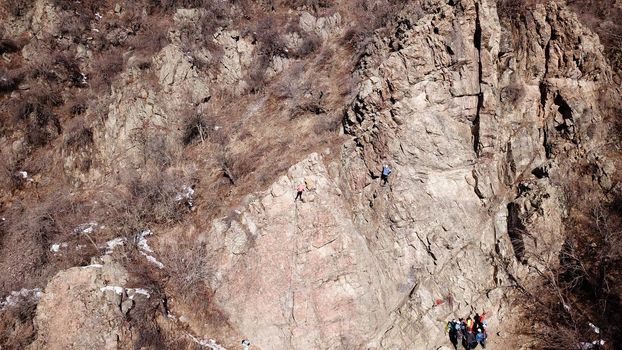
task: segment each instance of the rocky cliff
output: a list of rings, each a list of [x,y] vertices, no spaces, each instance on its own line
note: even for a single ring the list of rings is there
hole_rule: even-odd
[[[386,18],[368,32],[355,32],[353,2],[304,4],[284,12],[280,4],[271,4],[273,24],[286,22],[291,30],[276,43],[267,41],[264,34],[276,35],[265,21],[250,30],[238,22],[213,22],[214,8],[177,9],[162,17],[167,23],[166,42],[149,56],[146,48],[128,50],[108,93],[94,98],[84,120],[93,120],[83,147],[73,147],[67,136],[57,147],[58,164],[49,166],[65,174],[61,183],[39,166],[40,178],[25,177],[16,190],[4,192],[3,212],[11,214],[34,193],[73,185],[70,196],[79,196],[89,208],[77,222],[69,221],[42,236],[51,247],[42,265],[51,267],[30,285],[4,282],[3,288],[42,288],[37,298],[26,295],[24,303],[37,305],[28,347],[32,349],[141,348],[238,348],[240,339],[249,339],[256,349],[443,349],[450,346],[443,329],[447,320],[486,310],[489,315],[491,348],[538,348],[532,333],[523,332],[524,293],[533,293],[547,273],[557,268],[567,233],[565,222],[574,206],[568,188],[588,177],[597,199],[617,189],[617,155],[611,144],[612,118],[602,96],[616,95],[615,78],[598,38],[562,1],[535,3],[521,10],[490,0],[425,0],[384,7]],[[11,15],[13,35],[66,36],[58,27],[63,6],[40,0],[25,16]],[[134,34],[104,22],[106,17],[122,18],[125,6],[109,4],[90,25],[121,42]],[[6,126],[1,143],[16,154],[28,151],[28,141],[16,141],[17,132]],[[33,40],[9,59],[34,59]],[[2,249],[8,250],[18,224],[8,223]],[[393,168],[387,186],[381,184],[380,171],[384,163]],[[21,85],[9,98],[26,98],[28,90]],[[300,182],[307,186],[301,201],[293,201]],[[75,54],[96,55],[93,48],[87,44]],[[229,12],[254,16],[232,3]],[[92,61],[83,60],[79,71],[93,70]],[[3,338],[10,348],[18,327]],[[2,263],[9,266],[19,254],[13,253]],[[28,165],[39,150],[17,164]],[[85,266],[71,268],[70,257]],[[367,11],[380,9],[365,2]]]

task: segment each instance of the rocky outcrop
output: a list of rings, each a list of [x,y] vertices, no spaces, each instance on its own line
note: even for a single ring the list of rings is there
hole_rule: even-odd
[[[512,288],[528,284],[538,271],[555,262],[561,246],[562,222],[566,210],[562,185],[579,159],[599,164],[601,186],[613,187],[609,177],[616,169],[597,149],[605,142],[598,93],[610,77],[596,36],[582,27],[571,12],[556,2],[541,4],[509,29],[501,25],[494,0],[427,1],[423,7],[406,6],[388,28],[389,36],[377,36],[367,48],[356,73],[362,78],[353,103],[345,108],[344,144],[310,155],[287,170],[268,189],[249,194],[225,217],[215,220],[195,238],[207,251],[201,276],[209,276],[210,302],[225,315],[228,325],[261,349],[439,349],[448,344],[443,331],[447,319],[487,309],[491,329],[502,329],[513,322]],[[201,111],[214,91],[206,81],[227,85],[223,90],[236,96],[248,87],[244,80],[255,45],[233,30],[218,28],[212,38],[223,51],[223,57],[182,49],[180,32],[169,32],[172,43],[162,49],[152,62],[156,80],[145,82],[139,68],[128,69],[114,88],[104,128],[94,135],[105,170],[100,174],[91,171],[92,178],[158,160],[140,147],[163,150],[180,137],[179,123],[174,117],[186,110]],[[38,338],[31,348],[115,348],[123,341],[123,319],[136,303],[125,290],[128,274],[119,264],[70,269],[58,274],[46,287],[37,311]],[[301,29],[325,40],[342,32],[343,19],[339,13],[320,18],[305,12],[298,23]],[[204,13],[198,10],[182,10],[174,16],[178,26],[196,22]],[[199,56],[219,67],[213,76],[203,76],[194,63]],[[190,315],[182,321],[197,335],[204,325],[203,315]],[[382,187],[379,177],[383,163],[393,168],[388,184]],[[268,69],[277,75],[288,63],[277,58]],[[295,201],[295,187],[302,182],[307,185],[301,201]],[[509,342],[492,332],[490,342],[504,348]],[[179,239],[173,233],[162,232],[163,241]],[[294,48],[298,39],[292,34],[289,41]]]
[[[33,349],[115,349],[119,348],[125,314],[133,301],[135,294],[128,296],[122,287],[127,282],[128,274],[122,266],[115,264],[107,264],[72,268],[56,275],[47,286],[37,307],[37,315],[35,321],[38,331],[36,341],[28,348]]]

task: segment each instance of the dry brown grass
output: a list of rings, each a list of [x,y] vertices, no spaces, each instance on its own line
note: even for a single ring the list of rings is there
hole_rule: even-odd
[[[7,349],[24,349],[33,341],[36,335],[36,329],[33,323],[36,310],[36,302],[32,301],[24,300],[15,305],[6,306],[0,313],[0,345]]]
[[[567,4],[578,14],[578,18],[589,28],[599,35],[600,41],[604,46],[606,55],[615,70],[619,73],[622,69],[622,9],[615,0],[602,0],[598,1],[584,0],[569,0]]]
[[[292,165],[311,152],[338,147],[342,141],[339,136],[344,105],[348,104],[357,81],[350,77],[364,46],[358,41],[373,35],[373,30],[387,23],[394,6],[385,11],[383,5],[397,2],[379,1],[377,7],[366,7],[368,2],[343,3],[328,1],[273,2],[235,1],[236,7],[218,1],[159,1],[121,2],[122,13],[113,14],[114,2],[55,0],[63,11],[62,40],[52,36],[29,42],[40,56],[23,62],[16,58],[6,72],[11,78],[28,71],[17,84],[31,87],[28,92],[17,90],[14,83],[6,88],[21,95],[16,99],[1,96],[0,111],[12,109],[14,120],[1,126],[2,135],[15,142],[23,129],[28,152],[1,150],[15,159],[4,166],[10,174],[23,169],[42,178],[38,183],[14,183],[12,192],[0,197],[0,211],[11,220],[3,227],[2,244],[16,248],[0,253],[0,267],[11,272],[0,277],[2,293],[25,286],[44,286],[50,276],[62,268],[87,263],[88,257],[103,253],[89,241],[101,246],[106,240],[119,236],[131,238],[147,227],[162,235],[192,219],[200,229],[208,227],[211,219],[226,213],[247,194],[265,189]],[[173,23],[171,14],[179,7],[200,7],[207,10],[197,25],[181,28],[182,48],[206,76],[216,74],[220,51],[210,38],[218,26],[238,30],[255,42],[257,53],[245,80],[249,81],[251,94],[232,95],[213,88],[211,100],[204,101],[200,109],[190,105],[186,114],[167,116],[179,132],[172,137],[161,130],[137,129],[132,135],[132,143],[142,158],[139,170],[95,168],[106,173],[97,184],[88,182],[75,189],[63,172],[63,155],[81,155],[90,163],[83,172],[98,166],[98,135],[104,125],[111,91],[121,72],[127,69],[127,57],[132,55],[143,80],[156,81],[150,59],[168,42],[166,33]],[[210,275],[205,265],[205,249],[189,237],[180,239],[174,247],[165,247],[154,254],[166,264],[164,272],[148,265],[131,271],[137,286],[150,286],[159,297],[175,300],[179,309],[193,311],[214,328],[227,327],[227,317],[212,304],[213,293],[205,284]],[[319,16],[340,12],[345,22],[361,35],[347,39],[336,37],[323,40],[316,34],[303,32],[293,24],[298,23],[300,13],[291,8],[310,11]],[[150,305],[144,310],[138,310],[134,321],[140,345],[172,344],[152,320],[159,306]],[[87,246],[81,254],[61,256],[50,254],[49,245],[60,240]],[[90,235],[68,235],[75,226],[93,218],[109,228]],[[177,197],[183,185],[196,184],[197,196],[194,213]],[[267,76],[266,69],[276,56],[289,60],[290,65],[277,75]],[[285,51],[284,35],[295,30],[304,41],[298,49]],[[79,59],[59,52],[76,52],[79,44],[92,51],[91,59]],[[145,259],[129,246],[127,252],[127,266],[137,266]],[[212,52],[210,62],[202,62],[193,51],[206,47]],[[370,26],[376,10],[382,10],[385,16]],[[55,210],[43,203],[60,203]],[[104,15],[100,21],[94,18],[96,11]],[[17,57],[20,51],[5,45]],[[82,74],[86,75],[88,83],[83,85]]]
[[[542,260],[543,269],[538,270],[540,277],[536,284],[525,288],[519,302],[525,309],[524,318],[529,320],[521,331],[535,339],[536,349],[567,349],[576,348],[580,342],[606,339],[606,344],[602,349],[615,349],[621,340],[622,306],[619,291],[622,286],[622,248],[622,229],[621,192],[607,193],[600,188],[595,178],[596,166],[587,163],[576,167],[576,171],[568,174],[564,191],[569,212],[564,224],[565,238],[557,263],[552,265]],[[597,336],[590,328],[587,322],[592,322],[602,330]]]

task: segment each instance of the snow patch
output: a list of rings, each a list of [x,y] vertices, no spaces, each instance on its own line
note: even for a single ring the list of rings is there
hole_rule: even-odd
[[[4,309],[7,306],[11,306],[15,305],[24,299],[28,299],[39,300],[42,294],[41,290],[40,288],[28,289],[23,288],[18,291],[12,291],[5,299],[5,300],[0,302],[0,310]]]
[[[99,226],[97,222],[90,222],[88,223],[80,224],[74,229],[74,233],[77,234],[81,233],[85,234],[89,234],[93,232]]]
[[[605,344],[605,341],[601,339],[600,340],[596,340],[591,342],[580,342],[578,345],[578,349],[581,350],[588,350],[595,349],[597,345],[598,347],[599,348]]]
[[[101,268],[104,266],[101,264],[90,264],[92,265],[82,266],[82,269],[91,268]]]
[[[61,248],[65,248],[69,245],[66,243],[56,243],[58,244],[54,244],[50,247],[50,251],[54,253],[58,253],[59,252]]]
[[[188,333],[186,333],[193,341],[201,346],[206,347],[213,350],[225,350],[224,348],[219,345],[218,345],[214,339],[200,339]]]
[[[134,294],[129,298],[133,299],[136,294],[140,294],[146,296],[146,298],[150,298],[150,294],[148,290],[141,288],[137,288],[133,290],[134,292]]]
[[[600,332],[600,329],[592,323],[590,322],[588,322],[588,324],[593,331],[597,334],[601,333]]]
[[[104,293],[107,291],[111,291],[119,295],[127,294],[128,298],[132,300],[139,294],[145,296],[146,298],[150,298],[150,294],[148,290],[143,288],[126,288],[119,286],[106,286],[100,288],[100,291]]]
[[[184,185],[183,187],[182,185],[181,193],[177,194],[175,198],[176,201],[179,201],[186,200],[186,202],[190,207],[194,206],[192,202],[195,191],[192,186],[190,186]]]
[[[111,254],[117,246],[121,246],[125,244],[126,240],[124,237],[118,237],[116,238],[111,240],[107,242],[106,243],[107,249],[105,254]]]
[[[148,261],[155,265],[159,268],[162,269],[164,268],[164,264],[163,264],[160,262],[154,257],[146,253],[141,251],[141,254],[145,256]]]
[[[143,231],[137,236],[137,244],[139,248],[140,249],[146,252],[152,253],[153,251],[148,244],[147,241],[145,237],[153,234],[151,230],[148,229]]]
[[[124,288],[119,286],[104,286],[106,287],[101,287],[100,290],[101,292],[112,291],[117,294],[119,295],[123,294]]]

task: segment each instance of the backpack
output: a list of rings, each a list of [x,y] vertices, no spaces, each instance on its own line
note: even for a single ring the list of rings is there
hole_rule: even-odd
[[[391,169],[389,167],[385,165],[384,167],[383,165],[382,175],[387,176],[391,173]]]

